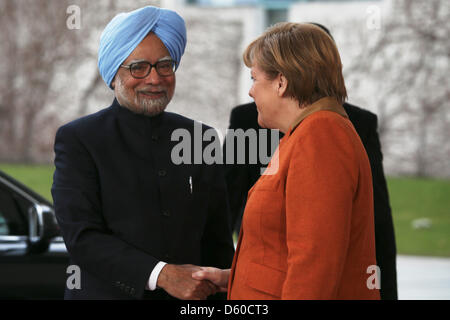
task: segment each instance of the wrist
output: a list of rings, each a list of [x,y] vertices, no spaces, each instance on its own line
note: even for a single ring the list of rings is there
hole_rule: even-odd
[[[168,264],[166,264],[161,270],[157,279],[156,286],[163,289],[166,287],[167,281],[168,281],[170,272],[173,267],[172,265]]]
[[[221,278],[222,276],[221,280],[221,284],[224,286],[222,287],[226,287],[228,286],[229,278],[231,270],[232,269],[225,269],[222,271]]]

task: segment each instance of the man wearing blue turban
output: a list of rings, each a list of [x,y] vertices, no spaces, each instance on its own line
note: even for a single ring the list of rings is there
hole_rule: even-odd
[[[184,299],[204,299],[218,290],[210,281],[195,281],[190,275],[202,265],[211,265],[220,268],[229,268],[234,251],[228,219],[225,181],[220,166],[214,165],[185,163],[175,166],[170,152],[177,143],[170,138],[175,129],[184,129],[194,135],[194,121],[165,110],[175,91],[175,74],[186,46],[186,32],[184,20],[174,11],[148,6],[131,12],[119,14],[111,20],[101,35],[98,59],[99,71],[106,84],[114,91],[115,99],[110,107],[68,123],[58,130],[55,140],[55,171],[52,189],[56,215],[72,264],[81,267],[81,286],[73,289],[66,288],[65,299],[169,299],[174,297]],[[202,125],[203,132],[210,127]]]

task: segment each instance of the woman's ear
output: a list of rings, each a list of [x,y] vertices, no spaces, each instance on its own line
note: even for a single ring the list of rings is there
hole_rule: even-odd
[[[283,97],[285,94],[287,90],[287,86],[288,82],[286,78],[283,74],[280,73],[277,78],[278,82],[278,95],[279,97]]]

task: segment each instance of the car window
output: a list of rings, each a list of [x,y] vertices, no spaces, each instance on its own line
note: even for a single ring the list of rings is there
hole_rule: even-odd
[[[9,229],[6,221],[0,211],[0,235],[8,235],[9,233]]]
[[[25,202],[19,198],[11,191],[0,186],[0,235],[28,235],[28,225],[25,212],[23,212],[23,208],[28,205],[22,202]]]

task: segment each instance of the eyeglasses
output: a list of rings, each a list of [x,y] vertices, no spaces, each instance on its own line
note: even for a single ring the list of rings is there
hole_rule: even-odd
[[[150,73],[154,66],[158,75],[163,77],[170,76],[174,74],[176,65],[173,60],[162,60],[152,64],[147,61],[143,61],[132,63],[129,65],[121,65],[120,67],[124,68],[129,69],[131,74],[134,78],[141,79],[147,77]]]

